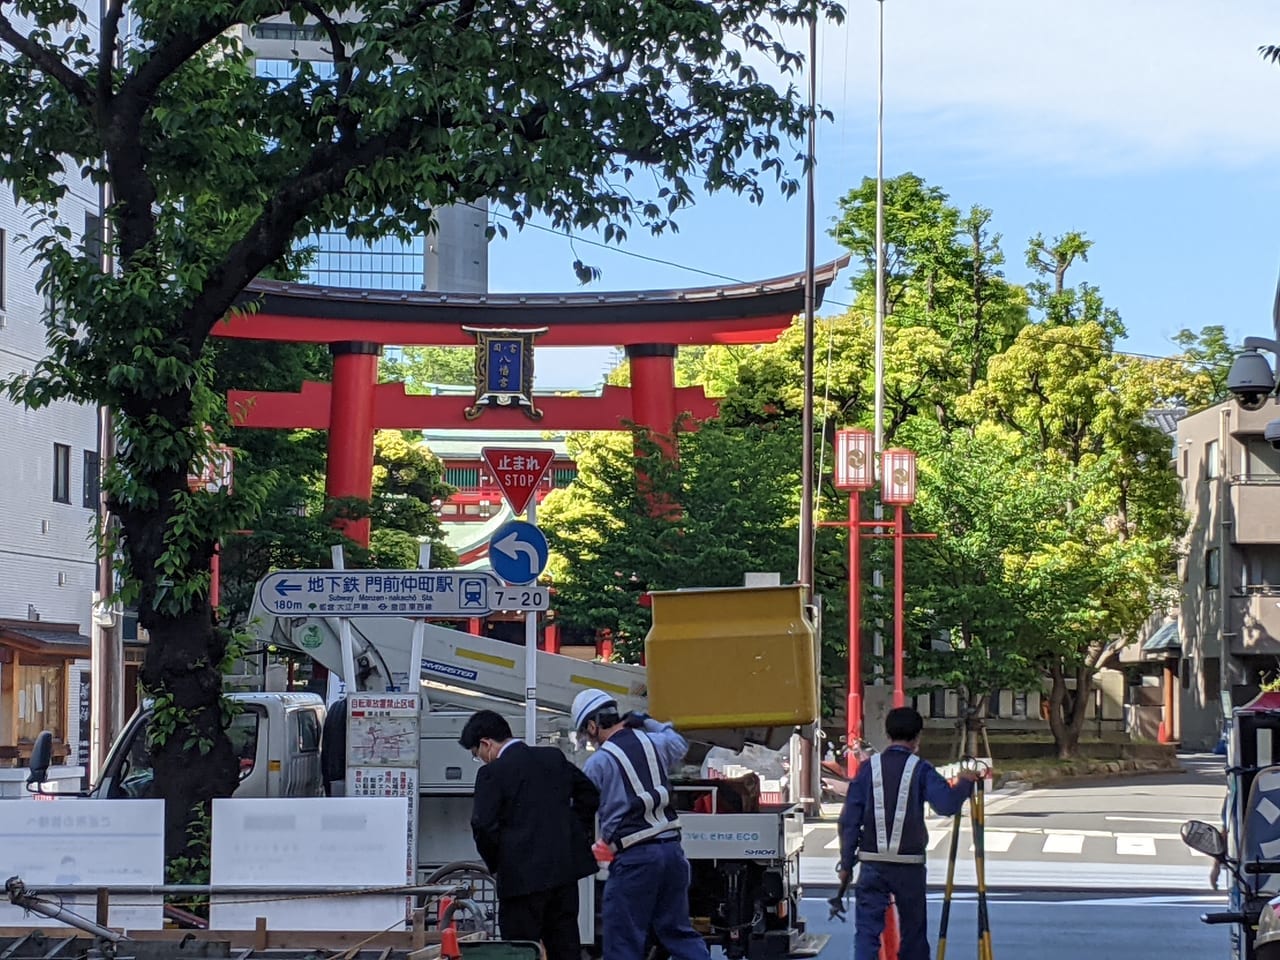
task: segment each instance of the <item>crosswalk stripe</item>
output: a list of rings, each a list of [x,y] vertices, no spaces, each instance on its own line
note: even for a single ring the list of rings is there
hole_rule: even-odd
[[[840,847],[840,839],[838,833],[833,839],[826,844],[823,849],[830,850],[839,851]]]
[[[1042,853],[1068,854],[1079,855],[1082,851],[1085,838],[1083,834],[1054,833],[1046,836],[1042,849]]]
[[[1007,853],[1018,834],[1004,831],[987,831],[984,836],[984,852],[989,853]],[[972,843],[969,847],[970,852],[974,852],[975,848]]]
[[[1119,834],[1115,839],[1116,855],[1142,856],[1156,856],[1156,849],[1154,839],[1148,836]]]

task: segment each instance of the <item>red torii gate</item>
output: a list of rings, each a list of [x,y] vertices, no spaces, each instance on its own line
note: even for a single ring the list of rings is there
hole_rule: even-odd
[[[699,387],[675,387],[675,355],[679,345],[768,343],[776,339],[804,308],[805,276],[801,273],[760,282],[662,291],[538,294],[401,293],[262,281],[251,284],[241,301],[254,309],[232,315],[213,330],[216,336],[256,340],[328,344],[334,358],[332,383],[306,381],[298,393],[231,391],[227,400],[234,424],[242,427],[328,430],[326,493],[331,498],[371,499],[374,433],[380,429],[467,429],[477,425],[475,409],[464,397],[407,395],[403,383],[377,383],[377,361],[383,346],[476,346],[478,333],[525,333],[536,330],[538,347],[623,346],[630,368],[631,388],[606,386],[600,397],[536,396],[542,415],[535,421],[521,405],[487,405],[479,415],[487,427],[540,430],[617,430],[628,420],[659,435],[669,434],[681,413],[701,420],[717,415],[717,404]],[[848,259],[847,255],[816,270],[815,308]],[[368,546],[369,520],[347,522],[346,535]]]

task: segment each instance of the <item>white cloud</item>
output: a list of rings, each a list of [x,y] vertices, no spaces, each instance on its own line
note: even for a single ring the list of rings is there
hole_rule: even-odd
[[[1280,98],[1280,67],[1263,62],[1255,50],[1261,44],[1280,41],[1280,4],[1272,0],[985,0],[884,0],[886,137],[929,141],[941,151],[972,154],[975,158],[1106,173],[1207,164],[1240,168],[1280,159],[1280,131],[1276,106]],[[874,123],[877,0],[850,0],[845,25],[825,28],[820,47],[820,100],[836,110],[840,141],[868,134]]]

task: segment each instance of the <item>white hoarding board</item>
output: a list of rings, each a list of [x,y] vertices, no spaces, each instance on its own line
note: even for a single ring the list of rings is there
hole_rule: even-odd
[[[405,846],[406,800],[402,798],[329,798],[219,799],[213,803],[211,880],[214,885],[311,887],[336,885],[394,887],[405,884]],[[213,897],[211,908],[211,929],[252,930],[258,917],[266,918],[269,929],[382,931],[404,921],[404,895],[341,896],[301,895],[286,900],[282,894],[265,894],[241,897]]]
[[[26,800],[0,801],[0,874],[19,877],[27,887],[38,891],[42,884],[102,886],[150,886],[164,883],[164,801],[135,799],[101,800],[65,798],[45,801]],[[109,926],[134,930],[157,930],[163,928],[162,898],[112,894]],[[28,915],[6,901],[0,903],[0,927],[60,927],[65,925]],[[68,908],[91,919],[95,918],[95,894],[80,897],[56,896]]]

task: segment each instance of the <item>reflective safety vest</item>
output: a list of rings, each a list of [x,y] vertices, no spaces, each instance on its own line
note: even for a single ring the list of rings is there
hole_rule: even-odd
[[[612,735],[600,748],[615,761],[623,776],[623,787],[628,803],[627,810],[611,836],[604,839],[618,852],[647,840],[679,830],[680,822],[671,802],[671,790],[668,777],[648,736],[642,731],[627,728]]]
[[[912,754],[907,757],[898,788],[892,825],[890,829],[887,822],[882,756],[876,753],[871,759],[871,790],[876,842],[876,850],[860,849],[857,858],[862,861],[908,864],[924,864],[925,853],[913,854],[900,853],[904,827],[908,813],[909,797],[912,781],[919,763],[918,757]]]

